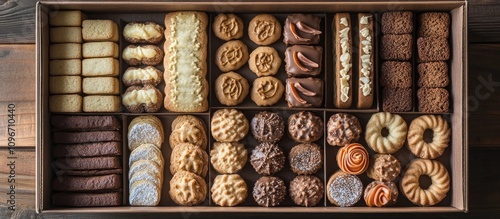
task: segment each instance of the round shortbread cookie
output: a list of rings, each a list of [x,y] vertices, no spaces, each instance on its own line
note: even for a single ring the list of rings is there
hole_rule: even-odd
[[[228,174],[235,173],[242,169],[246,163],[248,158],[247,151],[243,144],[236,142],[227,143],[219,142],[215,142],[212,147],[212,150],[210,151],[211,163],[215,170],[220,173],[224,173]]]
[[[164,161],[162,154],[162,152],[153,144],[143,144],[138,147],[132,151],[129,157],[129,166],[130,166],[135,162],[139,160],[149,160],[153,161],[159,165],[159,166],[163,165]]]
[[[131,186],[137,181],[144,180],[152,182],[160,188],[162,187],[162,182],[159,174],[155,174],[154,172],[147,170],[149,169],[145,169],[136,172],[130,177],[129,184]]]
[[[129,176],[128,174],[129,180],[130,180],[133,175],[137,172],[141,171],[142,170],[148,170],[157,175],[160,177],[161,182],[163,182],[163,165],[159,165],[153,161],[149,160],[138,160],[131,165],[129,171]]]
[[[143,144],[149,143],[157,146],[160,150],[161,145],[164,141],[164,133],[163,126],[161,122],[157,117],[153,116],[140,116],[133,119],[129,125],[128,130],[128,147],[132,152],[136,148]]]
[[[211,194],[212,200],[216,204],[224,207],[229,206],[234,206],[239,204],[245,201],[248,192],[246,183],[240,175],[236,174],[225,174],[223,175],[218,175],[214,180],[213,185],[211,188]]]
[[[174,174],[179,171],[186,171],[202,176],[200,177],[205,177],[207,173],[208,169],[208,154],[203,150],[191,144],[187,143],[183,143],[174,148],[171,155],[170,164],[170,170],[172,174]]]
[[[205,200],[207,193],[207,187],[206,183],[204,179],[193,173],[185,171],[178,171],[173,177],[170,182],[170,189],[169,194],[172,200],[179,205],[185,205],[189,206],[201,204]]]
[[[170,147],[173,149],[178,145],[184,143],[190,143],[201,148],[205,150],[207,145],[208,139],[206,132],[205,124],[198,118],[194,116],[188,115],[177,116],[172,123],[172,132],[169,138]]]
[[[133,206],[154,206],[158,205],[161,197],[161,189],[156,185],[153,182],[145,180],[139,180],[134,183],[130,188],[129,203]]]
[[[216,36],[220,39],[228,41],[229,40],[242,38],[243,34],[244,25],[242,20],[237,15],[233,14],[218,14],[213,20],[212,28],[215,35]]]
[[[211,123],[211,132],[213,137],[216,141],[223,142],[235,142],[240,140],[245,137],[249,130],[249,124],[248,120],[243,113],[235,109],[221,109],[216,111],[213,115]]]
[[[249,22],[248,31],[249,38],[257,45],[269,45],[277,41],[281,37],[282,33],[282,26],[278,20],[272,15],[268,14],[261,14],[256,16]]]

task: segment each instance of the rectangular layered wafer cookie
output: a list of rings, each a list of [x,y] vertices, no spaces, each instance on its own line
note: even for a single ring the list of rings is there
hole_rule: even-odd
[[[64,192],[62,193],[54,193],[52,197],[52,201],[53,205],[58,206],[63,206],[84,207],[96,207],[113,206],[117,206],[122,205],[122,192],[98,193],[72,193]]]
[[[77,158],[56,158],[55,163],[56,167],[61,170],[96,170],[113,169],[117,169],[121,168],[120,157],[111,157],[99,157]]]
[[[165,40],[164,49],[165,55],[164,59],[165,75],[164,79],[166,83],[165,90],[165,98],[164,105],[167,110],[177,112],[203,112],[208,110],[208,102],[207,98],[209,86],[206,78],[207,64],[206,60],[207,56],[207,34],[206,29],[208,21],[207,15],[202,12],[191,12],[185,11],[168,13],[165,17]]]
[[[358,45],[359,49],[358,54],[359,54],[358,69],[359,86],[354,86],[358,91],[358,99],[356,104],[357,108],[364,109],[369,108],[373,105],[374,95],[374,42],[373,19],[373,15],[366,13],[358,13],[359,29],[359,40]]]
[[[87,131],[94,130],[119,130],[121,126],[119,121],[117,117],[113,116],[77,116],[59,115],[55,115],[51,117],[51,123],[54,128],[64,130],[89,130]]]
[[[104,170],[58,170],[56,173],[57,176],[95,176],[113,174],[121,174],[123,173],[123,169],[106,169]]]
[[[94,143],[72,144],[58,144],[53,147],[53,157],[83,157],[106,156],[118,156],[122,154],[122,146],[121,142],[98,142]]]
[[[334,76],[335,80],[334,99],[334,106],[337,108],[349,108],[352,103],[352,89],[353,91],[352,82],[352,35],[351,33],[352,27],[349,13],[337,13],[334,17],[334,30],[335,40],[334,44],[335,50],[335,57],[334,55],[335,63]]]
[[[116,141],[122,141],[120,132],[116,131],[93,131],[89,132],[54,132],[53,137],[53,143],[87,143],[93,142]]]
[[[122,187],[122,183],[121,176],[116,174],[108,174],[110,175],[94,176],[63,176],[56,178],[52,181],[52,187],[53,191],[78,192],[90,191],[88,192],[108,191],[118,189]]]

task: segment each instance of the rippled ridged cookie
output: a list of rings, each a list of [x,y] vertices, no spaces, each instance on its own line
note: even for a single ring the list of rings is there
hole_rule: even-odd
[[[391,206],[395,204],[397,200],[399,192],[396,184],[389,181],[385,182],[379,181],[373,181],[367,186],[364,192],[364,199],[367,206],[372,207],[376,206],[377,207]]]
[[[267,176],[263,176],[256,181],[253,190],[253,197],[257,204],[264,207],[270,207],[277,206],[285,199],[286,193],[286,186],[283,180],[277,177]]]
[[[283,83],[278,79],[274,77],[270,76],[266,76],[264,77],[260,77],[254,80],[251,93],[251,99],[256,105],[261,106],[271,106],[277,103],[281,98],[285,90]]]
[[[247,119],[243,113],[235,109],[221,109],[216,111],[213,115],[211,123],[211,132],[213,137],[216,141],[223,142],[233,142],[241,140],[245,137],[249,130],[249,123]]]
[[[291,199],[298,205],[307,207],[311,207],[316,206],[323,197],[324,191],[323,182],[318,178],[314,176],[310,175],[301,175],[296,177],[290,182],[289,193]]]
[[[401,169],[400,162],[393,156],[389,154],[374,154],[370,159],[370,163],[368,169],[366,170],[367,176],[375,180],[382,181],[394,181],[399,174]]]
[[[206,132],[206,128],[205,124],[202,120],[195,116],[189,115],[182,115],[176,117],[172,123],[172,132],[169,138],[169,144],[173,150],[177,145],[184,143],[190,143],[201,148],[201,149],[205,150],[207,146],[208,139]]]
[[[257,114],[252,118],[250,126],[251,127],[251,131],[255,139],[259,142],[269,142],[273,143],[278,141],[282,138],[284,134],[285,124],[283,118],[279,114],[271,112],[263,111]]]
[[[171,198],[176,204],[181,205],[191,206],[201,204],[205,200],[207,193],[207,187],[206,183],[204,179],[195,174],[185,171],[178,171],[173,177],[170,182],[170,189],[169,194]]]
[[[235,206],[245,201],[248,192],[247,190],[247,186],[245,182],[241,176],[237,174],[227,174],[223,175],[219,175],[214,179],[213,184],[211,188],[211,193],[212,201],[216,204],[220,206],[226,207]]]
[[[233,14],[218,14],[213,20],[212,28],[215,35],[216,36],[220,39],[228,41],[228,40],[237,39],[241,38],[243,36],[243,32],[244,26],[243,21],[237,15]]]
[[[216,96],[220,103],[227,106],[234,106],[239,104],[244,101],[249,92],[250,87],[248,81],[243,77],[239,74],[235,72],[222,73],[216,80],[215,83],[215,90]]]
[[[247,151],[244,145],[240,143],[236,142],[227,143],[223,142],[215,142],[212,147],[212,149],[210,153],[211,163],[215,170],[220,173],[224,174],[228,174],[235,173],[242,169],[245,165],[248,158]]]
[[[155,206],[159,204],[161,196],[161,189],[157,185],[150,181],[142,180],[138,180],[131,185],[130,190],[129,201],[130,205],[135,206]]]
[[[429,159],[433,159],[442,155],[445,149],[447,148],[450,141],[451,131],[447,123],[442,116],[432,115],[423,115],[413,120],[410,125],[408,129],[408,147],[411,152],[417,156],[422,158]],[[424,140],[424,132],[427,130],[431,130],[433,134],[431,143]]]
[[[216,57],[215,63],[219,68],[222,72],[226,72],[230,71],[237,70],[247,63],[249,56],[248,48],[242,41],[238,40],[233,40],[228,42],[227,42],[222,45],[217,49],[215,57]]]
[[[174,174],[179,171],[187,171],[198,175],[204,178],[206,176],[208,169],[208,156],[206,152],[198,147],[188,143],[183,143],[176,146],[172,151],[170,162],[170,173]]]
[[[444,199],[450,188],[450,176],[445,166],[441,163],[435,160],[421,159],[414,159],[409,163],[400,183],[402,193],[414,204],[422,206],[430,206],[435,205]],[[431,180],[431,185],[426,189],[420,188],[419,180],[422,175],[427,175]]]
[[[289,135],[291,139],[297,142],[303,143],[312,142],[319,140],[323,135],[323,129],[324,125],[322,117],[317,116],[311,112],[305,111],[293,114],[288,118],[288,129]]]
[[[405,141],[407,132],[407,125],[403,118],[397,114],[393,114],[386,112],[380,112],[372,115],[366,126],[365,139],[369,147],[377,153],[390,154],[394,153],[400,149],[403,145]],[[384,128],[387,129],[388,133],[386,137],[382,136],[382,131]]]
[[[149,143],[154,145],[161,149],[161,146],[164,141],[164,133],[163,126],[161,122],[157,117],[153,116],[140,116],[133,119],[130,123],[128,129],[128,147],[132,152],[136,148],[143,144]]]
[[[164,162],[163,155],[162,157],[162,152],[153,144],[142,144],[142,145],[138,147],[132,151],[129,157],[129,166],[130,166],[135,162],[139,160],[150,160],[156,163],[161,166]]]
[[[323,158],[321,148],[317,145],[313,143],[305,143],[294,146],[291,150],[289,154],[289,161],[291,170],[295,173],[299,175],[304,175],[313,174],[317,172],[323,165]]]

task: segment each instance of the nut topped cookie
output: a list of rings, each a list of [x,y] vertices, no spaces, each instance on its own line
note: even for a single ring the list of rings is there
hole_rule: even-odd
[[[249,38],[255,43],[259,45],[269,45],[275,42],[279,39],[281,35],[282,29],[280,22],[273,16],[269,14],[261,14],[256,16],[250,21],[248,29]]]
[[[355,142],[359,139],[362,130],[361,126],[357,117],[353,115],[344,113],[338,113],[331,116],[328,122],[327,127],[327,134],[328,132],[327,141],[331,146],[344,146],[350,143]]]
[[[234,40],[227,42],[222,45],[217,49],[215,57],[216,57],[216,64],[222,72],[226,72],[230,71],[237,70],[243,66],[248,61],[249,57],[248,49],[246,45],[242,41],[238,40]]]
[[[288,132],[291,139],[297,142],[303,143],[312,142],[319,140],[323,135],[323,128],[324,126],[323,119],[316,115],[311,112],[303,111],[298,113],[292,114],[288,119]]]
[[[251,98],[256,105],[261,106],[271,106],[277,103],[281,98],[285,89],[283,83],[278,79],[274,77],[270,76],[266,76],[264,77],[260,77],[254,80],[251,93]]]
[[[286,45],[295,44],[303,44],[307,45],[312,44],[318,44],[322,33],[320,30],[320,25],[321,19],[319,16],[308,14],[292,14],[287,17],[285,23],[283,33],[284,38],[283,41]]]
[[[216,111],[213,115],[211,123],[211,131],[212,135],[216,141],[223,142],[233,142],[238,141],[244,138],[248,132],[249,128],[249,123],[247,119],[243,113],[235,109],[221,109]]]
[[[281,59],[276,50],[272,47],[264,46],[260,46],[255,49],[250,55],[248,62],[250,70],[255,73],[258,77],[275,75],[278,71],[281,64]]]
[[[214,19],[212,26],[213,31],[216,37],[227,41],[240,38],[243,36],[243,32],[244,26],[243,21],[237,15],[233,14],[218,14]]]
[[[248,94],[250,88],[247,79],[235,72],[222,73],[216,80],[215,83],[215,90],[216,96],[220,103],[227,106],[234,106],[240,104],[245,98]]]

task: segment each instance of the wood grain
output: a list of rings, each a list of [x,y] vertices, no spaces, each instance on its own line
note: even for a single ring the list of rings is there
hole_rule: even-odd
[[[476,43],[499,43],[500,41],[500,21],[500,16],[498,16],[500,9],[500,1],[492,0],[469,0],[469,14],[468,24],[469,32],[469,42]]]
[[[0,158],[2,158],[0,166],[0,179],[3,181],[0,184],[0,206],[5,207],[6,205],[7,195],[10,191],[10,186],[15,185],[15,199],[16,207],[23,208],[35,208],[35,190],[34,192],[35,184],[35,152],[34,148],[25,148],[23,149],[18,149],[14,150],[14,154],[10,154],[8,149],[0,149]],[[14,184],[8,183],[8,180],[13,173],[15,181]],[[15,167],[13,171],[7,164],[11,162],[15,162]],[[14,158],[7,158],[9,157],[16,157]]]
[[[35,43],[35,9],[36,1],[30,0],[0,0],[0,43]]]

